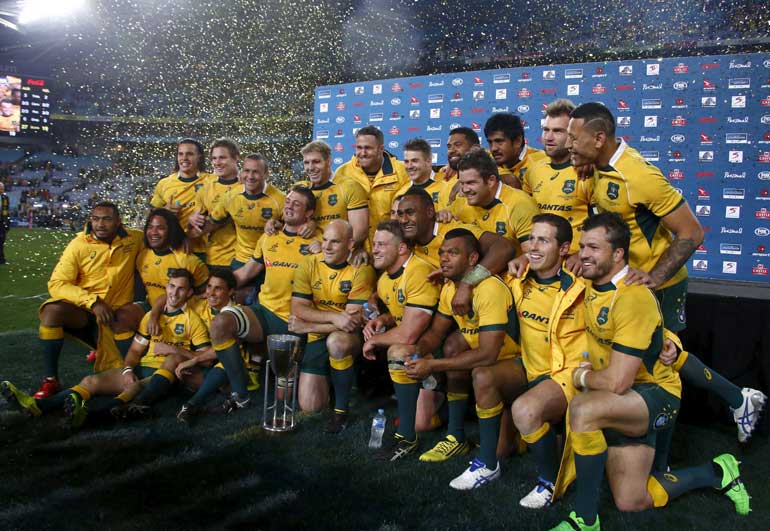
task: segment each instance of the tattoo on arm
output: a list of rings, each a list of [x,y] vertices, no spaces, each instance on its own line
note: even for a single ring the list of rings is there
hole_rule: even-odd
[[[672,277],[687,261],[697,248],[698,243],[693,238],[675,238],[650,272],[650,276],[660,285],[664,283]]]

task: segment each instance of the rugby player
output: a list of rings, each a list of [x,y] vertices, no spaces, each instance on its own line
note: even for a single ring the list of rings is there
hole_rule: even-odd
[[[358,182],[350,179],[341,179],[341,183],[332,179],[331,162],[331,147],[324,142],[316,140],[307,144],[301,149],[304,170],[308,180],[297,183],[298,185],[310,187],[316,197],[316,210],[314,218],[322,232],[334,220],[344,220],[352,226],[355,245],[350,262],[356,265],[367,262],[369,258],[365,246],[369,233],[369,211],[368,194]]]
[[[444,184],[435,179],[435,175],[432,169],[432,150],[428,142],[419,138],[407,141],[404,145],[404,163],[410,182],[401,187],[395,196],[402,196],[408,190],[417,188],[426,191],[431,198],[434,205],[438,205],[440,199],[440,195],[444,188]]]
[[[489,146],[489,150],[497,165],[499,178],[502,182],[514,188],[521,188],[524,177],[530,167],[535,163],[545,157],[545,152],[528,146],[525,140],[522,120],[518,116],[508,113],[498,113],[492,115],[486,122],[484,126],[484,134]]]
[[[213,174],[206,172],[204,148],[201,143],[194,139],[184,138],[177,143],[176,159],[173,171],[169,176],[158,181],[155,187],[153,195],[150,201],[150,206],[156,208],[166,208],[177,216],[182,227],[188,227],[189,217],[199,209],[197,193],[205,183],[216,178]],[[191,248],[201,259],[205,261],[206,242],[204,237],[192,239]]]
[[[579,247],[584,279],[588,279],[584,301],[589,360],[573,371],[573,385],[585,391],[574,397],[569,406],[570,431],[569,441],[574,452],[577,488],[574,511],[555,530],[600,530],[598,512],[599,492],[605,469],[616,506],[623,511],[638,511],[666,505],[669,500],[690,490],[709,486],[721,490],[734,502],[737,514],[748,515],[750,498],[740,479],[738,463],[731,454],[723,454],[702,465],[671,472],[655,464],[665,460],[659,455],[668,453],[669,433],[673,429],[680,405],[681,384],[676,371],[657,360],[663,341],[663,317],[656,298],[647,287],[622,281],[630,271],[627,260],[632,237],[628,226],[617,213],[605,212],[589,218],[584,225]]]
[[[115,416],[146,416],[150,411],[151,404],[167,393],[174,382],[174,369],[182,360],[194,357],[210,349],[209,337],[205,326],[198,315],[185,305],[192,293],[193,276],[185,269],[172,270],[165,288],[167,301],[160,322],[161,332],[158,336],[147,333],[146,324],[149,313],[145,316],[126,356],[123,369],[115,368],[83,378],[78,385],[46,398],[29,397],[7,381],[0,383],[0,391],[10,404],[27,415],[36,416],[63,408],[71,418],[73,427],[80,427],[87,418],[87,401],[94,395],[119,395],[104,408],[112,408]],[[139,381],[146,378],[142,391],[137,394]],[[132,403],[127,403],[135,395]]]
[[[497,450],[504,404],[509,403],[526,387],[526,377],[522,365],[514,359],[519,355],[519,332],[512,295],[507,285],[497,276],[489,276],[474,287],[472,310],[463,316],[453,312],[451,302],[458,285],[476,266],[480,257],[480,246],[474,235],[466,229],[459,228],[448,231],[440,249],[441,271],[446,281],[442,288],[437,313],[429,328],[420,338],[416,345],[399,345],[391,350],[397,355],[407,356],[411,352],[419,354],[418,359],[408,358],[405,365],[407,377],[417,380],[423,379],[432,373],[447,372],[447,391],[449,395],[449,432],[446,441],[453,451],[436,451],[447,456],[465,454],[469,450],[464,431],[464,420],[468,397],[465,381],[471,376],[476,402],[476,410],[479,420],[480,442],[479,456],[472,461],[470,467],[450,483],[450,487],[460,490],[476,489],[499,477],[500,473]],[[443,358],[432,358],[431,353],[440,346],[449,333],[454,322],[459,326],[460,344],[450,351],[445,348]],[[460,380],[462,397],[452,400],[455,380]],[[431,459],[430,451],[424,460],[432,461],[444,459]]]
[[[615,120],[610,111],[600,103],[586,103],[573,110],[568,126],[567,144],[573,165],[594,164],[597,169],[592,200],[600,211],[617,212],[631,229],[631,244],[628,260],[630,268],[624,282],[631,284],[641,284],[653,290],[661,305],[666,328],[674,332],[682,331],[686,325],[685,307],[688,279],[685,263],[703,240],[703,230],[684,198],[670,184],[657,167],[649,164],[623,140],[615,137]],[[737,426],[739,441],[743,442],[751,436],[767,398],[763,393],[755,389],[738,387],[705,365],[695,355],[683,352],[674,365],[686,382],[715,393],[730,406]]]
[[[44,375],[41,387],[35,394],[36,399],[49,397],[59,392],[58,362],[66,332],[98,349],[95,371],[121,366],[121,358],[129,348],[133,334],[132,301],[134,297],[134,268],[137,255],[142,248],[142,235],[140,231],[128,230],[123,227],[117,205],[104,201],[96,204],[89,217],[84,231],[76,235],[63,252],[48,281],[48,291],[51,297],[41,305],[39,336],[43,351]]]
[[[347,261],[355,245],[352,226],[344,220],[336,220],[328,224],[323,234],[322,254],[313,255],[304,260],[295,274],[288,328],[290,332],[309,335],[302,362],[298,393],[302,409],[306,411],[319,411],[329,402],[329,389],[327,378],[330,374],[335,397],[334,411],[324,430],[329,433],[338,433],[344,430],[348,424],[349,401],[355,377],[354,356],[361,351],[362,344],[361,329],[363,325],[362,307],[373,292],[376,280],[374,270],[368,265],[353,266]]]
[[[474,148],[480,148],[479,137],[473,129],[466,127],[458,127],[451,130],[447,142],[447,164],[436,173],[435,180],[443,184],[437,208],[437,216],[441,222],[448,222],[451,218],[450,208],[460,190],[458,179],[458,165],[461,158],[469,151]]]
[[[552,101],[545,109],[546,116],[542,124],[542,140],[547,157],[533,164],[523,176],[522,190],[531,195],[535,200],[541,213],[553,213],[566,219],[571,224],[573,234],[578,234],[583,222],[588,215],[593,179],[579,179],[576,171],[571,163],[569,150],[566,148],[567,130],[571,113],[575,106],[571,101],[564,99]],[[568,269],[577,275],[580,274],[580,262],[578,254],[579,237],[573,239],[566,265]]]
[[[397,220],[392,220],[378,224],[374,237],[373,246],[374,267],[382,272],[377,284],[377,294],[386,311],[375,318],[368,321],[363,330],[365,342],[362,348],[364,357],[370,360],[376,359],[376,349],[386,349],[390,376],[394,386],[398,403],[399,424],[393,440],[386,443],[376,457],[394,462],[415,451],[418,447],[415,423],[418,399],[422,400],[426,391],[421,389],[420,382],[407,376],[404,368],[405,354],[428,327],[438,301],[439,287],[428,281],[427,277],[434,270],[431,265],[412,252]]]
[[[576,392],[572,382],[572,372],[581,362],[582,353],[587,349],[583,308],[584,283],[564,266],[570,250],[573,232],[570,223],[563,217],[550,213],[534,216],[529,253],[529,266],[520,278],[509,276],[506,280],[513,293],[521,336],[522,361],[526,372],[527,389],[513,404],[511,410],[513,421],[536,461],[538,475],[536,487],[520,501],[520,505],[530,508],[543,508],[551,504],[559,470],[560,454],[553,425],[560,423],[564,418],[568,404]]]
[[[247,375],[238,340],[255,343],[263,342],[268,335],[289,333],[288,327],[293,279],[299,265],[306,256],[320,251],[321,234],[317,231],[312,238],[303,238],[295,232],[312,218],[316,205],[315,195],[307,187],[294,187],[287,196],[283,210],[284,228],[276,235],[265,234],[261,237],[250,261],[234,273],[239,286],[245,285],[264,270],[265,278],[258,296],[258,302],[250,306],[225,306],[212,322],[210,331],[217,357],[226,371],[232,390],[231,396],[222,403],[222,410],[229,412],[248,407],[250,403],[247,391]]]
[[[379,222],[389,219],[391,206],[398,190],[408,183],[409,179],[403,163],[384,150],[384,137],[382,132],[374,126],[369,125],[359,129],[356,134],[356,152],[352,159],[342,165],[336,170],[334,180],[339,184],[345,179],[351,179],[358,183],[367,194],[369,205],[369,240],[372,241],[374,232]]]

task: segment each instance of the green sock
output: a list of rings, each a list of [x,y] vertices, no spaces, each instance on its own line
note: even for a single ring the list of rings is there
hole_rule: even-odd
[[[170,388],[173,382],[165,376],[158,373],[163,369],[160,369],[154,373],[147,384],[141,392],[135,397],[134,402],[143,405],[150,405],[164,395]]]
[[[728,405],[734,409],[740,407],[743,402],[743,397],[741,392],[741,388],[732,383],[715,371],[706,366],[693,353],[688,353],[687,359],[679,370],[680,375],[685,382],[698,388],[703,389],[715,394],[724,400]]]
[[[559,467],[559,454],[555,432],[551,427],[540,439],[532,443],[528,443],[529,450],[533,455],[534,460],[537,463],[539,476],[553,484],[555,483]]]
[[[667,493],[670,500],[692,490],[706,487],[719,488],[721,481],[721,469],[718,474],[714,462],[709,462],[701,465],[675,470],[669,472],[653,471],[652,476],[657,480]]]
[[[407,440],[412,441],[416,439],[416,431],[415,427],[417,402],[421,385],[418,383],[405,384],[393,382],[398,403],[397,407],[399,418],[399,425],[396,433],[402,436]]]
[[[331,369],[331,380],[335,395],[335,411],[344,412],[348,412],[349,405],[355,374],[354,366],[352,365],[344,370],[338,370],[333,367]]]
[[[219,388],[227,384],[228,380],[226,372],[222,368],[214,367],[207,374],[201,386],[196,392],[187,402],[195,407],[200,405]]]
[[[58,361],[64,342],[64,338],[59,339],[40,339],[41,345],[43,349],[44,375],[46,377],[58,377]]]
[[[465,419],[468,403],[468,394],[464,393],[457,393],[447,392],[448,421],[448,427],[447,432],[455,437],[458,442],[465,442]]]
[[[36,399],[36,404],[42,413],[47,413],[53,411],[62,409],[66,398],[71,392],[77,392],[70,388],[67,388],[50,397],[40,399]]]
[[[479,418],[479,436],[480,442],[479,457],[485,464],[488,469],[493,470],[497,467],[497,458],[496,453],[498,440],[499,436],[502,413],[498,412],[497,414],[486,418],[482,417]]]
[[[248,389],[247,391],[248,379],[247,371],[243,361],[238,343],[234,342],[232,345],[220,350],[216,349],[216,354],[218,359],[223,365],[228,377],[232,391],[236,393],[242,398],[248,398]]]

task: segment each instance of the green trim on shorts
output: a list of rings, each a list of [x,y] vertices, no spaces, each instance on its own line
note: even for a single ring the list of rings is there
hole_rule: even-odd
[[[230,264],[230,270],[235,271],[241,268],[245,265],[245,262],[242,262],[233,258]]]
[[[288,323],[269,310],[263,307],[259,302],[254,302],[250,307],[259,321],[265,338],[269,335],[276,334],[289,334],[288,327]]]
[[[686,278],[675,284],[660,290],[654,291],[654,293],[659,302],[664,322],[664,327],[673,332],[678,332],[686,328],[686,298],[688,287],[688,278]]]
[[[141,365],[137,365],[139,366],[135,366],[133,370],[138,379],[141,380],[152,376],[158,369],[157,368]]]
[[[326,344],[326,337],[312,342],[305,345],[302,360],[300,367],[300,372],[325,376],[330,375],[330,368],[329,355]]]
[[[621,446],[633,444],[642,444],[656,449],[660,446],[669,446],[665,442],[670,442],[668,430],[673,429],[680,407],[680,399],[655,383],[634,384],[631,388],[639,394],[645,402],[649,413],[649,417],[647,433],[638,437],[627,436],[615,430],[609,429],[603,430],[608,446]]]
[[[144,300],[145,301],[134,301],[134,305],[135,304],[141,308],[144,313],[151,311],[152,307],[148,301]]]
[[[547,380],[551,380],[551,375],[549,374],[544,374],[537,377],[531,381],[528,381],[527,386],[526,386],[528,390],[533,388],[539,384],[540,383]]]

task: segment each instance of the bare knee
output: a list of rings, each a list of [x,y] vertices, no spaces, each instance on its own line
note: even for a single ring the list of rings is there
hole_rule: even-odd
[[[40,321],[41,325],[50,327],[61,326],[64,321],[64,316],[68,308],[64,304],[58,303],[49,303],[42,308],[40,315]]]
[[[410,354],[410,349],[408,345],[397,344],[393,345],[388,348],[387,355],[388,361],[405,361]]]
[[[525,394],[516,399],[511,407],[511,412],[514,423],[519,431],[525,434],[530,433],[543,424],[542,413],[542,409],[536,400],[533,400],[530,396]]]
[[[570,423],[571,429],[578,432],[591,431],[596,429],[595,424],[600,412],[595,400],[585,394],[577,394],[570,403],[569,409]]]
[[[219,313],[213,320],[210,327],[210,333],[212,342],[216,344],[222,343],[231,339],[235,339],[236,329],[236,324],[234,318],[226,313]]]
[[[451,358],[469,349],[466,341],[460,333],[451,333],[446,339],[442,347],[443,356],[447,358]]]
[[[326,342],[327,349],[331,358],[336,359],[343,359],[354,354],[357,346],[360,347],[360,343],[355,335],[344,332],[333,332],[327,337]]]
[[[494,379],[492,370],[488,367],[477,367],[473,369],[471,374],[474,392],[481,394],[486,392],[494,386]]]
[[[616,507],[623,512],[636,512],[645,510],[651,508],[650,504],[648,503],[648,499],[645,492],[643,495],[634,495],[630,493],[624,493],[618,496],[614,497]]]

